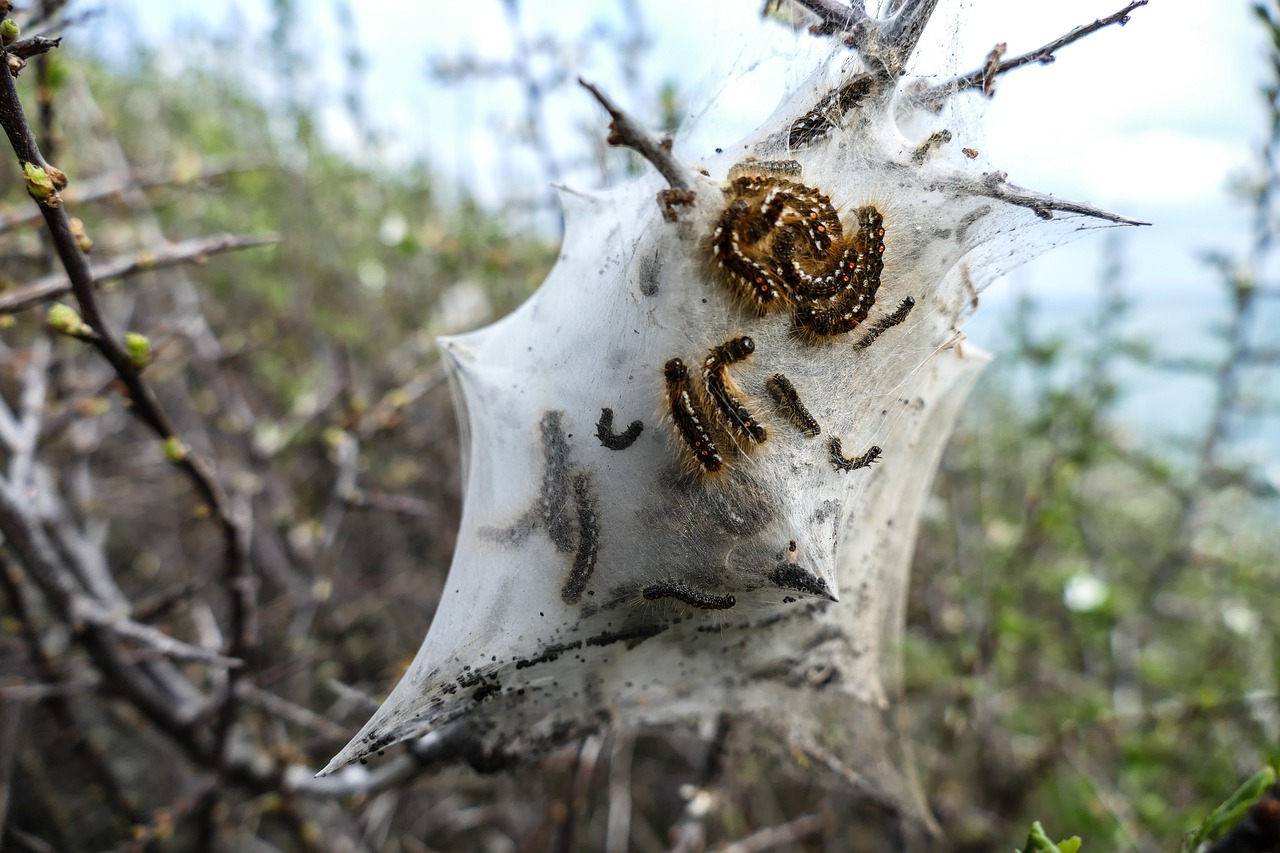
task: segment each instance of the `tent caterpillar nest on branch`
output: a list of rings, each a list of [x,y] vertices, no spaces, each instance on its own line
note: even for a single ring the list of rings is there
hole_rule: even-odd
[[[1015,186],[978,151],[988,150],[953,106],[970,84],[936,67],[905,71],[937,3],[903,3],[891,17],[861,19],[834,50],[779,102],[770,119],[740,141],[708,140],[705,160],[658,142],[597,89],[590,89],[612,118],[613,139],[635,149],[656,168],[648,177],[601,192],[563,192],[566,231],[559,259],[540,289],[512,315],[488,327],[440,341],[463,428],[464,511],[445,592],[417,659],[377,713],[325,769],[328,773],[392,743],[453,727],[465,728],[479,752],[526,758],[603,724],[663,723],[714,714],[726,706],[766,722],[841,778],[920,817],[926,814],[911,777],[886,758],[900,730],[890,708],[896,667],[881,665],[897,653],[914,527],[951,425],[986,358],[974,348],[945,348],[965,308],[995,276],[1052,245],[1090,229],[1132,222],[1089,206]],[[612,413],[657,410],[670,425],[668,442],[646,440],[640,421],[615,434]],[[458,693],[458,677],[479,667],[501,689],[478,704]],[[798,668],[841,673],[831,680],[767,677]]]

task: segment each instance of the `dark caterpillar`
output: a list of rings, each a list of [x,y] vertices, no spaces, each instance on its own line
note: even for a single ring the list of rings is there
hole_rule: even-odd
[[[750,443],[759,444],[767,439],[767,430],[759,424],[740,400],[741,392],[734,384],[727,371],[728,366],[749,357],[755,350],[754,340],[746,335],[713,347],[704,362],[703,377],[707,396],[733,431],[748,439]]]
[[[783,373],[777,373],[766,382],[766,388],[778,409],[807,436],[815,436],[821,433],[821,427],[801,401],[799,395],[791,381]]]
[[[692,394],[687,367],[680,358],[672,358],[664,366],[669,411],[679,440],[694,464],[704,472],[715,473],[723,468],[723,458],[709,434],[707,427],[708,420],[699,403]]]
[[[660,582],[646,587],[642,593],[645,600],[652,601],[667,598],[673,598],[691,606],[706,610],[725,610],[736,606],[736,598],[732,595],[716,595],[692,588],[681,582]]]

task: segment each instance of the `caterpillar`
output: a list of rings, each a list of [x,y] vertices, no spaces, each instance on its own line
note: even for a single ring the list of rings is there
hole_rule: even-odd
[[[781,412],[807,436],[815,436],[821,433],[821,427],[800,399],[799,395],[791,381],[783,373],[775,373],[766,383],[766,388],[777,408]]]
[[[703,375],[704,385],[708,398],[731,428],[755,444],[763,443],[767,437],[767,429],[757,422],[739,399],[741,393],[734,384],[727,371],[728,366],[749,357],[755,350],[754,340],[748,336],[742,336],[713,347],[704,362]]]
[[[880,319],[872,325],[868,333],[856,343],[855,348],[864,349],[870,346],[885,331],[904,322],[915,305],[915,299],[908,295],[893,313]]]
[[[736,598],[732,594],[724,595],[716,595],[695,589],[680,581],[655,583],[644,588],[642,594],[645,600],[652,601],[668,598],[673,598],[691,606],[706,610],[725,610],[736,606]]]
[[[595,570],[598,555],[599,531],[595,513],[595,505],[590,493],[590,475],[581,472],[573,478],[573,489],[577,513],[579,539],[572,569],[560,595],[566,603],[573,604],[580,600]]]
[[[602,408],[600,418],[596,425],[597,436],[603,446],[610,450],[619,451],[627,449],[636,441],[643,430],[645,424],[638,420],[632,421],[622,433],[613,432],[614,410],[607,408]]]
[[[837,437],[832,437],[830,443],[830,459],[837,471],[850,471],[868,467],[880,458],[882,452],[880,446],[873,446],[861,456],[850,458],[844,456],[841,439]]]
[[[687,366],[680,358],[671,358],[664,366],[669,411],[679,439],[696,465],[705,473],[715,473],[723,468],[723,458],[711,437],[707,427],[708,420],[699,402],[692,393]]]

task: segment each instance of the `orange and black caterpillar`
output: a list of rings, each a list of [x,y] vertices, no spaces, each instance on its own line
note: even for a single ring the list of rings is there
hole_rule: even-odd
[[[679,439],[692,460],[704,473],[717,473],[723,466],[723,458],[711,437],[708,426],[709,421],[699,401],[692,391],[687,367],[680,358],[671,358],[664,366],[669,411]]]
[[[758,444],[766,441],[767,431],[752,415],[740,399],[741,393],[734,384],[727,371],[728,366],[749,357],[755,350],[754,340],[748,336],[742,336],[713,347],[704,362],[703,375],[704,385],[708,398],[716,408],[717,412],[729,426],[728,433],[741,435],[751,443]]]

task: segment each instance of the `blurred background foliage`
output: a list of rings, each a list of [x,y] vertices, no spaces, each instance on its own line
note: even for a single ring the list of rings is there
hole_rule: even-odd
[[[191,441],[254,506],[253,560],[261,575],[261,648],[251,666],[253,688],[289,702],[290,714],[247,696],[235,737],[254,758],[321,765],[350,734],[407,664],[431,620],[452,551],[460,494],[456,429],[433,338],[502,317],[532,292],[556,258],[556,238],[526,224],[528,199],[492,210],[441,184],[430,163],[385,159],[371,136],[359,150],[335,146],[316,130],[319,104],[288,83],[304,61],[298,6],[277,0],[273,67],[278,92],[262,97],[222,56],[245,46],[198,44],[178,66],[138,46],[125,61],[106,64],[81,50],[74,26],[42,72],[19,79],[29,114],[43,84],[53,107],[43,132],[53,160],[73,176],[67,207],[84,220],[98,259],[153,251],[159,235],[172,242],[225,232],[281,235],[277,245],[212,256],[178,272],[144,272],[112,288],[112,317],[151,338],[157,354],[148,376]],[[1070,330],[1045,333],[1034,295],[1009,314],[993,346],[999,357],[977,389],[945,459],[918,546],[909,603],[905,697],[925,792],[944,829],[937,850],[1010,849],[1038,819],[1052,837],[1080,834],[1087,850],[1170,850],[1245,777],[1280,760],[1277,458],[1247,458],[1232,439],[1245,419],[1278,437],[1275,334],[1261,322],[1280,296],[1273,259],[1277,78],[1274,68],[1258,105],[1272,127],[1238,201],[1254,213],[1252,248],[1242,258],[1206,253],[1204,287],[1216,289],[1227,320],[1210,355],[1179,353],[1177,335],[1135,340],[1123,264],[1125,236],[1109,241],[1092,311]],[[568,747],[536,766],[489,778],[458,769],[427,772],[388,790],[339,801],[291,796],[270,774],[227,778],[218,842],[228,849],[605,849],[618,774],[631,779],[631,850],[660,850],[683,805],[678,787],[696,776],[699,750],[689,732],[618,733],[602,744]],[[69,634],[7,564],[0,646],[5,707],[18,707],[4,850],[186,849],[203,843],[196,822],[200,770],[99,683]],[[83,524],[98,520],[117,582],[139,612],[179,634],[199,633],[203,599],[217,611],[215,541],[154,439],[128,417],[102,363],[79,342],[57,338],[41,452]],[[731,840],[812,812],[822,816],[795,849],[894,849],[894,836],[868,807],[776,769],[746,750],[733,762],[707,830],[712,841]],[[1213,406],[1201,435],[1148,437],[1117,419],[1132,364],[1213,385]],[[0,392],[16,406],[23,371],[46,331],[41,310],[3,316]],[[51,269],[38,230],[10,222],[0,233],[0,288],[11,289]],[[16,169],[0,170],[6,218],[30,213]],[[675,122],[680,88],[669,85],[645,105],[655,126]],[[77,202],[75,188],[99,178],[127,179],[133,188]],[[538,146],[536,102],[512,141]],[[460,82],[476,71],[450,57],[434,58]],[[365,110],[356,88],[343,100],[355,126]],[[618,60],[643,61],[642,38]],[[28,651],[35,636],[46,650],[44,667]],[[1273,6],[1258,15],[1274,37]]]

